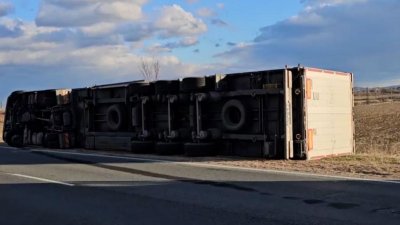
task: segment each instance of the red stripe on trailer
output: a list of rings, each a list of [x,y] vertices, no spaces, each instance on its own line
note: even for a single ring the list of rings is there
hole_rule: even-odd
[[[323,70],[314,68],[306,68],[307,71],[318,72],[323,72]]]
[[[337,75],[348,76],[352,75],[351,74],[351,73],[340,72],[336,72]]]
[[[307,78],[306,81],[306,93],[307,99],[311,99],[312,97],[312,79]]]
[[[351,76],[351,74],[349,73],[341,72],[337,71],[325,70],[314,68],[305,68],[307,71],[316,72],[329,74],[334,75],[347,76]]]

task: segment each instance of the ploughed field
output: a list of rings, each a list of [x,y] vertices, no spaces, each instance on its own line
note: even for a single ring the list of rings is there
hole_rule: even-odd
[[[208,163],[212,163],[236,166],[283,170],[298,171],[350,176],[365,177],[373,177],[389,179],[400,179],[400,102],[391,102],[387,103],[370,105],[359,105],[355,107],[356,149],[357,155],[328,158],[312,161],[293,161],[252,159],[238,158],[216,157],[191,158],[176,156],[163,157],[163,158],[181,161],[200,161]],[[2,133],[4,113],[0,111],[0,141]],[[158,156],[145,156],[148,157],[160,157]]]
[[[400,102],[389,103],[370,105],[361,105],[355,107],[356,144],[356,151],[359,153],[394,155],[400,156]]]

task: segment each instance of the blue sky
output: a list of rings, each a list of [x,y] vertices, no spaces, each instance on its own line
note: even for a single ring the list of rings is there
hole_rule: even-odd
[[[287,64],[294,66],[299,63],[309,66],[353,72],[356,76],[356,84],[360,86],[376,86],[400,84],[400,41],[400,29],[398,25],[400,18],[400,1],[394,0],[292,0],[244,1],[222,0],[218,1],[204,0],[183,0],[177,1],[145,0],[0,0],[0,100],[4,100],[10,92],[17,89],[28,90],[52,88],[90,86],[96,84],[142,79],[138,68],[141,61],[156,58],[161,62],[161,79],[169,79],[191,76],[279,68]]]

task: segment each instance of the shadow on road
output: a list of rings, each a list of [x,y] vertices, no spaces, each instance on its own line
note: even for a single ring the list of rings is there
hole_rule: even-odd
[[[184,166],[171,163],[119,158],[108,158],[99,156],[66,154],[54,152],[7,149],[0,151],[0,170],[22,166],[20,170],[34,176],[36,165],[42,165],[41,173],[54,169],[51,164],[60,165],[81,164],[90,166],[90,171],[73,179],[67,166],[47,173],[75,185],[71,187],[54,184],[31,182],[32,181],[3,174],[0,183],[0,224],[17,224],[26,223],[30,218],[31,224],[53,224],[57,221],[65,221],[65,224],[129,224],[133,221],[138,224],[283,224],[295,222],[299,224],[309,224],[310,220],[320,224],[352,224],[359,223],[364,224],[381,222],[385,224],[397,224],[400,217],[400,195],[396,184],[332,179],[273,173],[263,173],[214,168]],[[70,171],[78,171],[88,169],[87,167],[76,170],[72,166]],[[101,176],[106,170],[109,176]],[[23,211],[25,216],[19,216]]]
[[[0,224],[49,224],[204,224],[308,224],[312,223],[319,224],[397,224],[400,214],[400,209],[397,204],[400,199],[395,191],[372,195],[367,194],[374,190],[359,182],[351,181],[310,181],[258,182],[204,181],[180,179],[182,180],[148,181],[79,181],[73,182],[76,186],[71,187],[54,184],[36,183],[0,183]],[[383,190],[376,187],[376,191]]]

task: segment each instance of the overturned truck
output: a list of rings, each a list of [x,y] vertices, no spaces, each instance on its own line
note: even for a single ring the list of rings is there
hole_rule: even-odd
[[[87,88],[32,91],[15,91],[9,97],[7,103],[3,135],[5,142],[11,146],[20,147],[32,145],[54,148],[79,148],[128,151],[145,154],[152,153],[164,155],[183,154],[189,156],[230,155],[287,159],[313,159],[327,156],[354,153],[353,93],[353,75],[349,73],[302,67],[292,68],[200,77],[189,77],[178,80],[161,80],[153,82],[137,81],[97,86]]]

